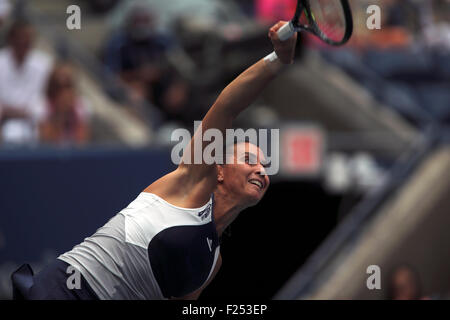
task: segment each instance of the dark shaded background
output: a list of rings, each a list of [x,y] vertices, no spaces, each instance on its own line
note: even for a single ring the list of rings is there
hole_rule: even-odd
[[[309,182],[281,182],[272,184],[261,202],[256,206],[245,210],[230,227],[229,236],[224,234],[221,253],[223,258],[222,267],[216,278],[204,291],[199,300],[230,298],[241,298],[270,299],[318,246],[335,226],[337,222],[337,213],[343,197],[328,195],[317,183]]]

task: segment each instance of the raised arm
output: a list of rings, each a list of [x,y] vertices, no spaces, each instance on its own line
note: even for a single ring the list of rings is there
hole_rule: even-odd
[[[271,80],[277,75],[284,65],[292,63],[295,51],[296,35],[286,41],[279,41],[277,34],[278,29],[286,23],[281,21],[270,28],[268,35],[272,42],[275,53],[257,62],[247,69],[228,85],[221,93],[202,121],[201,125],[194,134],[192,139],[184,151],[182,160],[177,170],[169,177],[164,179],[165,190],[174,183],[179,197],[180,192],[194,200],[197,205],[206,203],[217,182],[216,165],[203,163],[195,164],[194,154],[196,142],[200,145],[202,152],[209,143],[202,140],[202,133],[209,129],[219,129],[224,137],[225,130],[232,127],[232,121],[253,102]],[[163,194],[172,194],[172,190],[168,190]]]
[[[206,115],[202,123],[204,128],[216,128],[222,131],[227,128],[230,128],[233,120],[245,109],[253,102],[266,86],[277,74],[284,64],[290,64],[293,60],[295,45],[295,40],[294,36],[290,41],[283,42],[279,41],[275,31],[283,24],[281,22],[270,29],[269,36],[274,44],[277,57],[262,59],[250,67],[241,74],[224,89]]]

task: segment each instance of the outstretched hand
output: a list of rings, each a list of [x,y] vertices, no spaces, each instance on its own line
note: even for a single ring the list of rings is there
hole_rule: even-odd
[[[297,36],[296,32],[292,37],[285,41],[281,41],[278,36],[277,31],[284,25],[289,22],[284,21],[280,21],[270,28],[268,35],[274,47],[274,49],[280,61],[284,64],[293,64],[294,58]]]

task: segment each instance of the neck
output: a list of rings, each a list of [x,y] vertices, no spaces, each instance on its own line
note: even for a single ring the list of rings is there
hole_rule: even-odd
[[[223,234],[224,230],[235,220],[241,211],[245,209],[244,207],[238,205],[235,201],[235,197],[233,197],[228,193],[223,191],[219,186],[214,193],[214,209],[213,209],[216,228],[219,237]]]

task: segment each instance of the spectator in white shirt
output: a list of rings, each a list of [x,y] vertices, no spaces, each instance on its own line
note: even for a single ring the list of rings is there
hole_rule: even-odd
[[[45,114],[44,93],[47,80],[50,71],[52,67],[52,60],[48,55],[33,48],[34,38],[34,29],[28,22],[21,20],[13,23],[8,33],[7,43],[7,47],[0,51],[0,139],[3,143],[20,144],[29,144],[37,142],[39,136],[38,131],[38,124]]]

